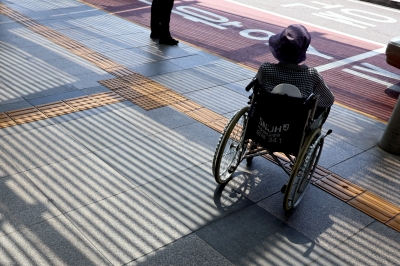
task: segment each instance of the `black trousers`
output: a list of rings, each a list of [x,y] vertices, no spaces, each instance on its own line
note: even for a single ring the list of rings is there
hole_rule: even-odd
[[[169,28],[171,12],[173,7],[174,1],[175,0],[154,0],[152,1],[151,12],[151,30],[153,34],[157,35],[161,38],[170,37],[170,33]]]

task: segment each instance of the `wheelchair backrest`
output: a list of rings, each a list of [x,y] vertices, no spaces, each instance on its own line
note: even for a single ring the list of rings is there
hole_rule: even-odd
[[[271,152],[283,152],[297,156],[303,142],[306,130],[311,121],[312,114],[314,113],[319,96],[313,96],[306,99],[289,96],[285,93],[284,95],[272,93],[260,90],[256,90],[253,101],[249,111],[249,119],[245,138],[251,139]]]
[[[286,95],[297,98],[302,98],[302,96],[299,89],[295,86],[290,84],[283,83],[276,86],[271,92],[271,93],[275,94]]]

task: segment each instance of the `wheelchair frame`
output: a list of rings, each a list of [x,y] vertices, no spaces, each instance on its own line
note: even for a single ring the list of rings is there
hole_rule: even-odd
[[[217,183],[224,184],[229,181],[239,164],[245,159],[249,166],[253,158],[257,156],[268,155],[280,166],[289,177],[287,184],[283,186],[281,190],[284,194],[283,208],[287,211],[296,207],[301,201],[314,173],[323,148],[324,138],[332,132],[330,129],[324,136],[321,132],[323,122],[329,114],[329,110],[327,110],[318,118],[314,120],[313,118],[315,106],[310,118],[306,123],[305,128],[309,133],[303,137],[302,144],[297,156],[291,154],[276,152],[271,152],[250,139],[245,139],[248,123],[248,119],[249,111],[254,101],[257,94],[258,86],[254,86],[255,82],[251,82],[246,88],[248,92],[253,87],[253,93],[250,99],[249,105],[236,112],[234,116],[230,119],[221,135],[215,151],[212,167],[213,174]],[[284,165],[275,153],[279,153],[287,158],[289,162],[289,167]]]

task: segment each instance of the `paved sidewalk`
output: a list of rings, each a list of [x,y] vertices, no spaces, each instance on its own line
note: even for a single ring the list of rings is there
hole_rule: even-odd
[[[281,169],[263,158],[255,158],[250,168],[242,164],[227,187],[217,186],[211,173],[211,162],[219,136],[219,124],[248,102],[244,88],[254,75],[254,71],[200,50],[186,43],[173,47],[159,45],[149,38],[149,30],[74,0],[4,0],[0,7],[0,265],[306,265],[400,265],[400,233],[392,227],[400,223],[400,180],[400,157],[388,154],[376,146],[385,128],[384,124],[335,104],[325,127],[335,132],[327,138],[319,166],[366,190],[365,195],[377,196],[393,204],[390,209],[385,205],[376,213],[368,214],[358,210],[346,201],[328,193],[317,186],[311,186],[300,205],[294,212],[285,213],[282,207],[283,195],[279,191],[288,178]],[[200,107],[186,109],[181,103]]]

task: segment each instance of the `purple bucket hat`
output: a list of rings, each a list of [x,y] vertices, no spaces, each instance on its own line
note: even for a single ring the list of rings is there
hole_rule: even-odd
[[[269,40],[269,46],[270,50],[275,58],[281,62],[288,63],[297,64],[306,60],[306,52],[309,45],[311,41],[311,37],[307,30],[304,26],[298,24],[294,24],[289,26],[285,29],[279,34],[271,36]]]

